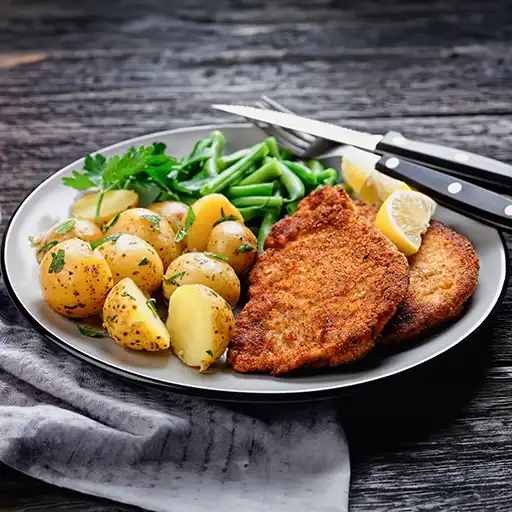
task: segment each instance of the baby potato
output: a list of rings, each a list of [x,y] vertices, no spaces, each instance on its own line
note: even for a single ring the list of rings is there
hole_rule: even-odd
[[[225,262],[212,257],[208,257],[202,253],[194,252],[184,254],[179,257],[170,264],[165,274],[162,287],[164,296],[168,299],[173,295],[180,286],[191,284],[201,284],[209,287],[219,294],[234,308],[239,299],[240,295],[240,282],[231,266]]]
[[[243,223],[243,218],[237,208],[232,205],[226,197],[220,194],[212,194],[198,199],[192,206],[195,216],[195,220],[191,227],[187,230],[187,246],[189,251],[205,251],[207,246],[208,240],[215,223],[224,217],[231,216],[236,217],[237,222]]]
[[[235,319],[229,304],[224,300],[212,289],[202,285],[195,284],[181,286],[170,298],[167,325],[170,335],[171,346],[178,357],[188,366],[199,367],[199,371],[203,371],[222,355],[226,349],[235,326]]]
[[[139,201],[138,195],[132,190],[114,190],[106,193],[103,198],[100,209],[100,213],[98,223],[101,227],[107,221],[116,215],[130,208],[137,206]],[[73,204],[71,211],[73,216],[79,219],[84,219],[92,222],[96,222],[96,207],[100,192],[94,192],[86,194]]]
[[[115,285],[107,296],[103,309],[103,324],[108,333],[120,346],[134,350],[147,351],[158,351],[168,349],[170,345],[170,336],[155,307],[153,299],[148,299],[131,278],[125,278]]]
[[[228,262],[237,274],[241,275],[249,269],[255,261],[257,256],[257,239],[251,230],[238,222],[226,221],[214,227],[210,236],[206,251],[224,256],[228,259]]]
[[[77,238],[73,238],[60,243],[50,249],[41,262],[39,274],[40,286],[44,300],[56,311],[68,317],[75,318],[85,318],[99,313],[108,294],[113,285],[113,278],[109,267],[103,256],[97,249],[92,251],[89,244]]]
[[[98,226],[89,220],[75,219],[70,219],[56,224],[45,233],[38,241],[36,255],[38,262],[41,262],[43,258],[50,248],[63,241],[74,238],[78,238],[87,242],[96,241],[102,237],[102,232]]]
[[[159,215],[145,208],[135,208],[122,212],[118,217],[111,220],[109,227],[105,234],[107,236],[117,233],[135,235],[142,239],[154,248],[160,257],[165,269],[180,253],[180,249],[174,240],[175,233],[168,222]]]
[[[163,264],[155,249],[142,239],[134,235],[123,234],[121,235],[113,235],[114,238],[120,237],[114,240],[107,241],[98,246],[98,250],[102,254],[110,268],[115,284],[129,276],[141,290],[149,296],[161,285],[163,277]]]
[[[189,207],[184,203],[177,201],[164,201],[151,204],[148,209],[156,213],[168,221],[174,231],[177,231],[178,226],[182,227],[187,216]],[[182,253],[187,247],[186,236],[179,243]]]

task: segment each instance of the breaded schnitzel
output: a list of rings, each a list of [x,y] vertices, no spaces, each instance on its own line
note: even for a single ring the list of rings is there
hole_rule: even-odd
[[[436,327],[460,315],[466,302],[477,287],[479,268],[479,261],[471,244],[466,238],[438,221],[432,221],[424,236],[419,252],[409,258],[410,268],[410,285],[404,301],[399,307],[396,314],[385,327],[379,342],[386,343],[401,341],[415,337],[425,330]],[[356,205],[360,214],[371,222],[375,220],[377,210],[357,201]]]
[[[306,366],[335,366],[362,358],[374,347],[376,338],[393,315],[408,289],[409,267],[406,259],[380,232],[364,219],[358,218],[356,208],[347,194],[340,187],[324,187],[312,193],[301,202],[294,216],[280,220],[273,226],[265,244],[266,249],[250,273],[249,301],[239,315],[228,353],[228,362],[238,372],[269,372],[274,375],[281,374]]]

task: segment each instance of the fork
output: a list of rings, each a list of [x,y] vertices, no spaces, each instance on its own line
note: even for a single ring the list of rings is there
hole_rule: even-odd
[[[294,155],[301,159],[339,157],[343,156],[348,146],[340,145],[338,143],[331,141],[302,132],[293,130],[289,130],[252,120],[266,135],[275,137],[279,145],[287,147],[291,150]],[[261,95],[261,100],[254,103],[260,108],[272,109],[279,112],[294,114],[294,112],[265,95]]]

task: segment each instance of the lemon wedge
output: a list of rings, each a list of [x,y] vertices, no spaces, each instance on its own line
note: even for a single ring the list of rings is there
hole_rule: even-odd
[[[381,206],[388,197],[396,191],[401,190],[410,190],[410,187],[404,182],[390,177],[376,170],[375,169],[365,182],[359,193],[359,198],[365,203],[370,205]]]
[[[354,193],[358,196],[365,183],[368,179],[375,172],[375,165],[379,159],[379,157],[371,153],[349,146],[345,148],[342,160],[341,168],[343,180],[346,184],[348,184]]]
[[[376,170],[375,166],[380,158],[378,155],[351,147],[347,147],[343,155],[341,169],[344,182],[349,185],[356,197],[360,199],[367,204],[379,206],[385,201],[387,197],[397,190],[409,190],[408,184],[390,177]]]
[[[389,239],[390,239],[405,256],[410,256],[414,254],[419,250],[421,243],[421,236],[427,230],[431,218],[435,211],[437,205],[431,198],[421,193],[411,190],[399,190],[392,193],[383,203],[378,212],[375,222],[375,226]]]

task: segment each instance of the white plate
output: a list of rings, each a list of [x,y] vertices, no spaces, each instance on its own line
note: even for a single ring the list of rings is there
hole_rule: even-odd
[[[175,388],[185,393],[228,400],[282,400],[286,401],[319,398],[348,387],[370,382],[399,373],[432,359],[454,346],[474,332],[495,309],[507,285],[507,253],[501,236],[496,230],[440,207],[436,217],[470,239],[480,260],[481,268],[479,285],[464,315],[454,323],[437,333],[398,352],[386,354],[367,365],[343,366],[335,370],[290,377],[278,377],[237,374],[223,363],[218,363],[209,374],[200,374],[182,364],[170,353],[148,354],[125,350],[110,340],[86,338],[78,334],[75,322],[58,315],[43,302],[38,285],[38,264],[27,237],[47,229],[56,222],[69,216],[69,208],[79,193],[61,184],[62,176],[70,176],[73,169],[82,170],[83,158],[56,173],[41,184],[25,199],[13,216],[4,235],[2,250],[2,270],[9,293],[22,313],[38,331],[77,356],[108,371],[138,381]],[[205,126],[155,133],[116,144],[100,151],[107,156],[127,150],[130,146],[148,145],[155,141],[167,142],[169,153],[179,157],[185,156],[198,138],[205,138],[213,128],[222,130],[226,136],[228,151],[233,151],[253,144],[263,139],[262,133],[251,125]],[[330,165],[337,167],[340,162],[333,161]]]

